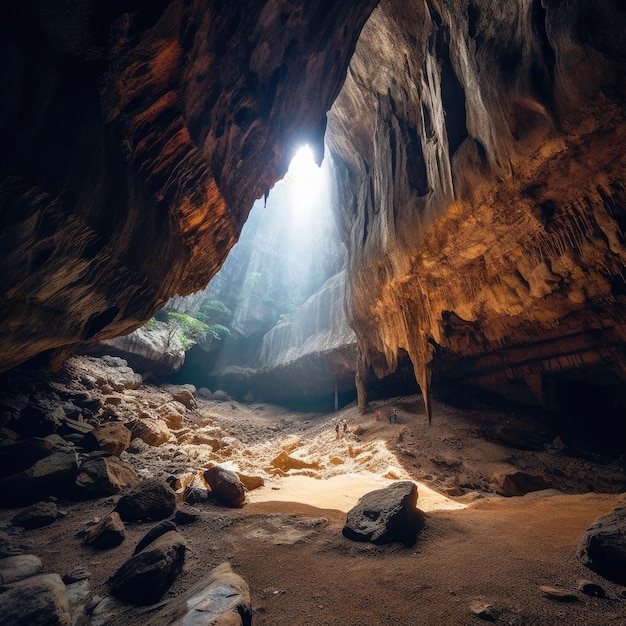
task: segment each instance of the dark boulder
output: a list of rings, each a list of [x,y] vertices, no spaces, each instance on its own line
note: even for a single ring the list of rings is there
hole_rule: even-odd
[[[220,503],[233,507],[242,507],[245,502],[245,488],[235,473],[219,466],[214,466],[204,472],[204,479],[210,487],[215,497]]]
[[[165,481],[160,479],[150,479],[141,483],[129,493],[121,497],[115,508],[123,521],[130,522],[149,519],[160,520],[172,515],[176,508],[176,498],[175,493]]]
[[[175,531],[170,531],[158,538],[123,564],[109,580],[112,594],[117,598],[123,601],[138,605],[145,605],[152,604],[160,600],[182,570],[184,564],[186,547],[183,537]]]
[[[13,525],[22,527],[26,529],[34,529],[46,526],[51,524],[56,520],[59,515],[57,505],[53,502],[38,502],[23,510],[14,516],[11,521]]]
[[[95,456],[89,457],[81,463],[75,482],[74,496],[83,499],[88,499],[102,497],[119,493],[123,489],[137,485],[141,481],[132,466],[127,462],[120,459],[116,456],[94,452]]]
[[[361,497],[356,505],[348,512],[346,522],[343,528],[343,534],[346,538],[356,541],[368,541],[378,545],[398,541],[407,546],[414,545],[418,533],[424,527],[424,515],[416,506],[418,495],[417,485],[410,481],[399,481],[388,487],[370,492]]]
[[[504,475],[501,479],[498,494],[509,497],[516,496],[521,496],[531,492],[547,489],[551,486],[543,476],[527,474],[523,472],[517,472]]]
[[[125,535],[125,527],[118,513],[112,512],[87,530],[83,539],[84,543],[98,549],[107,549],[115,547],[119,545],[124,541]]]
[[[607,579],[622,585],[626,585],[626,507],[616,509],[610,514],[597,518],[581,537],[577,552],[578,560],[593,571]]]
[[[86,450],[102,450],[118,456],[129,447],[131,439],[131,431],[121,423],[117,422],[109,422],[94,429],[83,438],[82,445]]]

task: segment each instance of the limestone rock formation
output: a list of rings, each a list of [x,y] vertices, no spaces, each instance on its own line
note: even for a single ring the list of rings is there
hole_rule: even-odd
[[[172,296],[189,294],[206,286],[236,240],[254,200],[262,196],[285,171],[295,145],[306,140],[321,154],[327,112],[339,90],[359,33],[376,1],[279,3],[274,0],[247,0],[236,3],[176,0],[168,3],[129,0],[110,4],[97,2],[72,6],[37,2],[13,5],[4,11],[0,34],[3,58],[11,60],[0,68],[3,97],[0,106],[0,243],[4,267],[0,283],[0,346],[3,371],[45,351],[61,359],[65,350],[91,340],[101,340],[129,332],[145,321]]]
[[[599,425],[615,423],[624,402],[626,303],[624,228],[625,220],[626,9],[620,0],[565,4],[551,0],[394,0],[368,1],[281,3],[271,0],[225,2],[124,0],[112,4],[93,2],[67,12],[63,3],[15,3],[2,14],[0,40],[5,63],[0,70],[0,248],[4,257],[0,291],[0,370],[42,354],[54,366],[71,348],[133,331],[175,294],[186,295],[205,287],[235,242],[252,205],[283,174],[297,142],[308,141],[321,157],[327,110],[332,104],[325,141],[335,188],[335,208],[348,254],[345,303],[348,323],[357,337],[357,385],[364,410],[369,372],[386,377],[408,354],[430,413],[431,377],[489,387],[516,399],[547,405],[574,403],[581,387],[605,406]],[[297,389],[298,382],[282,375],[306,370],[309,380],[321,375],[318,362],[300,360],[303,370],[288,366],[281,372],[280,387]]]
[[[346,303],[349,321],[358,338],[360,387],[370,366],[381,377],[395,369],[402,349],[409,354],[428,406],[428,391],[433,374],[486,386],[525,400],[548,401],[546,381],[559,374],[594,376],[597,384],[624,386],[626,302],[624,228],[626,129],[626,60],[623,43],[626,15],[623,4],[613,1],[566,4],[536,0],[508,4],[489,0],[382,0],[364,28],[342,90],[331,111],[326,141],[333,161],[344,240],[349,250]]]

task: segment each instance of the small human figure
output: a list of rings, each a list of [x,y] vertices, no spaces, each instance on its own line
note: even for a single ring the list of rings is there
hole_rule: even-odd
[[[339,439],[340,437],[340,425],[338,421],[335,427],[336,435],[336,439]]]
[[[390,413],[388,416],[389,423],[391,424],[393,421],[393,413]]]
[[[342,421],[342,432],[343,430],[342,438],[344,437],[348,430],[348,425],[346,420],[344,418]]]
[[[375,416],[376,421],[380,421],[380,412],[378,411],[376,411]]]
[[[393,412],[393,419],[394,423],[397,423],[398,421],[397,411],[394,407]]]

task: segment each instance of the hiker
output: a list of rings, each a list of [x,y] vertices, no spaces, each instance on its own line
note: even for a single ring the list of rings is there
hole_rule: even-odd
[[[342,428],[343,432],[342,437],[347,433],[348,429],[348,425],[346,420],[344,418],[342,421]]]
[[[336,435],[336,439],[339,439],[340,437],[340,424],[338,421],[335,427]]]
[[[397,423],[398,421],[397,411],[394,407],[393,412],[393,419],[394,423]]]
[[[380,421],[380,412],[378,411],[376,411],[375,416],[376,421]]]

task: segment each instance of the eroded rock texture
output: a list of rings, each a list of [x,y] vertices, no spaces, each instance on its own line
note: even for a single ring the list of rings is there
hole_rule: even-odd
[[[382,0],[363,31],[343,89],[329,116],[328,144],[335,168],[345,241],[349,249],[347,306],[349,320],[359,340],[361,406],[365,405],[363,382],[370,365],[380,377],[394,370],[403,349],[409,354],[422,389],[428,391],[433,373],[546,401],[544,384],[551,374],[568,372],[605,382],[623,382],[625,373],[626,285],[624,281],[625,167],[626,13],[622,2],[567,3],[535,0],[509,3],[486,0]]]
[[[47,350],[62,352],[85,341],[109,338],[135,329],[175,294],[185,295],[205,286],[235,241],[254,199],[263,195],[286,170],[291,146],[303,140],[321,148],[326,112],[340,89],[357,36],[375,2],[280,2],[275,0],[155,2],[151,0],[34,2],[5,7],[0,27],[0,88],[0,247],[4,254],[0,282],[0,370],[5,370]]]

